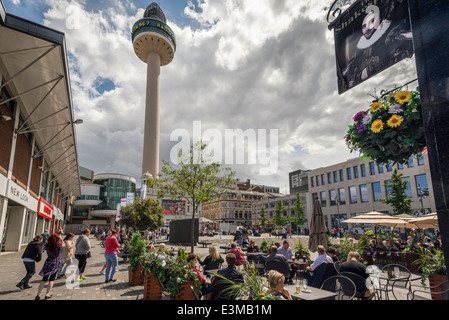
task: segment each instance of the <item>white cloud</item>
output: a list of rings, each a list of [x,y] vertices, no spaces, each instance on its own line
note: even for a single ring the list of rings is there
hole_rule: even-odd
[[[177,142],[170,142],[168,137],[173,130],[180,128],[192,132],[193,121],[200,120],[204,130],[214,128],[223,133],[225,129],[279,129],[279,168],[273,176],[260,176],[258,165],[232,165],[242,179],[250,178],[253,182],[267,185],[288,186],[288,172],[298,169],[311,169],[336,163],[357,156],[346,149],[343,138],[352,115],[369,104],[369,93],[406,82],[416,76],[412,59],[395,66],[342,95],[337,94],[334,50],[331,31],[327,30],[326,13],[323,1],[269,0],[205,0],[186,3],[184,15],[199,24],[200,28],[180,27],[168,18],[168,24],[176,34],[177,50],[173,62],[161,69],[161,159],[169,160],[170,149]],[[112,171],[139,178],[141,165],[146,76],[146,65],[135,56],[132,47],[130,30],[135,21],[142,17],[144,8],[136,9],[134,15],[127,15],[124,8],[130,5],[129,1],[108,2],[111,6],[98,11],[89,9],[90,1],[46,0],[51,9],[45,12],[45,25],[65,32],[69,57],[73,96],[77,118],[83,118],[85,123],[77,128],[77,136],[80,164],[97,172]],[[114,88],[100,95],[95,87],[100,79],[109,79],[115,84]]]

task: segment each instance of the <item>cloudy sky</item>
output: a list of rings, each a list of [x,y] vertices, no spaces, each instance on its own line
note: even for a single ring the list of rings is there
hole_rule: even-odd
[[[414,58],[405,60],[341,95],[337,91],[337,84],[333,32],[328,30],[326,18],[331,0],[159,0],[159,4],[167,17],[167,23],[176,35],[177,49],[173,63],[161,68],[161,126],[160,159],[170,160],[170,151],[177,147],[179,140],[170,141],[170,135],[186,129],[193,137],[194,120],[201,122],[201,132],[213,132],[222,146],[222,163],[236,171],[240,180],[251,179],[252,183],[276,186],[288,194],[288,173],[298,169],[313,169],[338,163],[358,156],[347,149],[343,138],[354,114],[367,108],[373,99],[371,95],[384,89],[390,89],[416,78]],[[108,172],[127,174],[139,180],[141,176],[146,75],[146,64],[139,60],[133,50],[130,31],[134,23],[142,17],[149,0],[2,0],[8,12],[64,32],[66,36],[75,118],[82,118],[85,122],[77,127],[78,158],[81,166],[92,169],[97,173]],[[259,147],[250,143],[242,164],[227,160],[230,148],[225,148],[226,132],[239,130],[258,134]],[[270,134],[277,132],[277,160],[270,156]],[[266,141],[267,149],[261,147]]]

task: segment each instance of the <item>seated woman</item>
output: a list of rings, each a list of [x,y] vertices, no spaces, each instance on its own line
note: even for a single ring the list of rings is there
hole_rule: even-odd
[[[232,243],[231,244],[231,248],[228,252],[228,253],[232,253],[236,255],[236,266],[242,265],[245,264],[246,260],[245,256],[247,255],[242,251],[242,249],[236,245],[238,244],[234,242]]]
[[[211,246],[210,248],[209,246],[209,255],[202,261],[198,257],[198,263],[199,261],[200,265],[204,267],[204,271],[206,275],[207,273],[208,275],[207,270],[216,269],[220,269],[221,265],[224,261],[224,260],[220,255],[218,252],[217,248],[215,246]]]
[[[189,265],[190,269],[197,273],[199,279],[202,283],[202,288],[201,290],[202,294],[207,294],[211,292],[212,290],[212,286],[211,281],[206,279],[202,277],[200,273],[196,268],[197,259],[198,259],[196,254],[191,252],[188,256],[187,261]]]
[[[289,292],[284,286],[285,279],[284,275],[275,270],[270,270],[268,274],[269,290],[268,288],[267,293],[287,300],[292,300],[292,298]]]

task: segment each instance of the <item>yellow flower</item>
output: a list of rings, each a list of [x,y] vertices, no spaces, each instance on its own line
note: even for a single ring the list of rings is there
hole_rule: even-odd
[[[382,103],[380,102],[376,102],[372,104],[370,110],[372,112],[374,112],[378,110],[382,105]]]
[[[411,99],[412,95],[411,93],[407,91],[402,91],[404,92],[398,92],[395,96],[397,102],[398,100],[398,103],[403,104],[407,102]]]
[[[388,126],[392,128],[398,127],[403,122],[403,118],[402,117],[397,115],[393,115],[387,122]]]
[[[373,132],[377,133],[381,131],[382,129],[383,131],[383,122],[381,120],[378,120],[374,121],[371,128]]]

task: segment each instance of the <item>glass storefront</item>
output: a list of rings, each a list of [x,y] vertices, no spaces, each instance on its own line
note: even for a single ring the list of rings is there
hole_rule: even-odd
[[[121,199],[127,197],[127,193],[130,192],[135,193],[136,184],[132,182],[125,180],[111,178],[106,180],[94,180],[94,184],[101,185],[100,192],[100,199],[102,202],[94,209],[99,210],[116,210],[117,203],[120,203]]]

